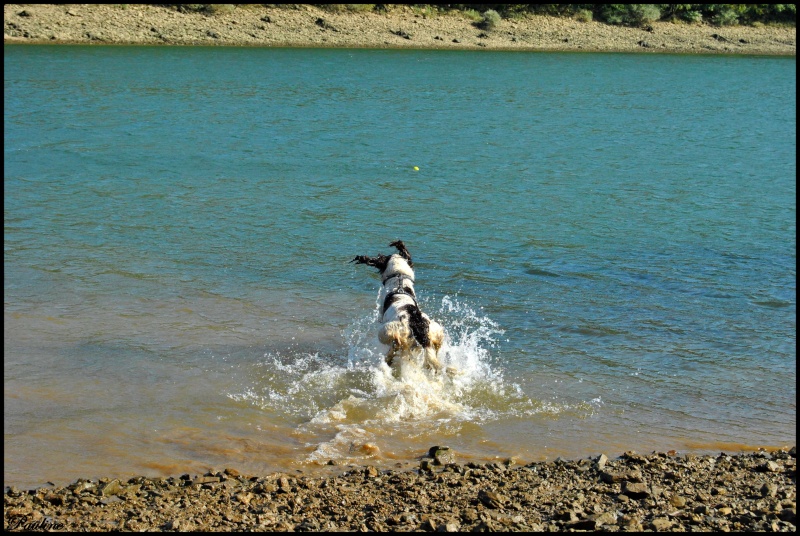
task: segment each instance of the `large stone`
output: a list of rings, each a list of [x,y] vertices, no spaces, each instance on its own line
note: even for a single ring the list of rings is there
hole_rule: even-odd
[[[455,521],[451,520],[441,524],[436,528],[437,532],[460,532],[460,524]]]
[[[759,465],[757,469],[762,472],[767,472],[776,473],[782,470],[781,466],[777,463],[771,460],[768,460]]]
[[[84,491],[89,490],[95,487],[95,484],[89,481],[80,480],[67,488],[72,490],[73,494],[78,495]]]
[[[107,483],[102,485],[99,489],[101,496],[107,497],[112,495],[116,495],[120,493],[124,490],[124,486],[120,482],[119,480],[115,479]]]
[[[596,520],[592,518],[585,519],[579,519],[565,523],[565,528],[575,530],[596,530],[597,526]]]
[[[507,499],[502,495],[489,490],[481,490],[478,494],[478,498],[481,503],[485,506],[489,508],[498,509],[503,507],[507,503]]]
[[[200,484],[215,483],[220,482],[220,477],[216,476],[199,476],[193,480],[192,484]]]
[[[634,499],[642,499],[650,496],[650,492],[649,487],[647,484],[639,482],[634,482],[626,481],[622,487],[622,493]]]
[[[648,461],[646,457],[639,454],[632,450],[630,451],[626,451],[622,456],[622,458],[631,463],[646,465]]]
[[[582,509],[570,508],[564,508],[554,511],[552,517],[556,520],[564,521],[571,524],[576,522],[581,521],[580,513],[582,513]]]
[[[612,512],[604,512],[590,517],[592,517],[598,527],[604,525],[617,525],[617,517],[616,513]]]
[[[664,531],[668,531],[673,526],[673,522],[669,518],[665,517],[658,517],[653,519],[651,523],[653,530],[659,532]]]
[[[242,492],[238,492],[234,497],[237,501],[246,506],[249,505],[250,501],[252,500],[253,496],[251,493]]]
[[[45,501],[55,506],[60,506],[64,504],[64,498],[61,494],[51,493],[44,497],[44,501]]]
[[[430,448],[429,451],[428,456],[434,460],[434,464],[439,465],[444,465],[456,463],[455,453],[453,451],[450,447],[444,446],[435,446]]]
[[[612,483],[616,483],[621,482],[625,480],[624,474],[618,472],[606,471],[602,471],[600,474],[600,478],[603,482],[611,484]]]
[[[369,478],[373,478],[378,477],[380,473],[379,472],[377,468],[373,466],[368,466],[364,471],[364,475]]]
[[[622,472],[617,472],[605,470],[600,473],[600,480],[606,483],[616,483],[625,481],[636,482],[642,482],[643,478],[641,472],[637,470]]]
[[[181,531],[181,521],[178,519],[171,519],[162,525],[162,529],[166,531]]]
[[[764,483],[760,489],[760,492],[763,497],[774,497],[777,495],[778,487],[775,483]]]
[[[677,508],[684,508],[687,502],[685,498],[677,494],[673,494],[670,498],[669,501],[671,505]]]

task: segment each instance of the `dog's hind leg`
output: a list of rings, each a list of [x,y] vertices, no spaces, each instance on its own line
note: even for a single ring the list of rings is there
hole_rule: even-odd
[[[390,349],[385,358],[388,365],[391,366],[396,355],[407,351],[409,347],[410,333],[407,327],[402,322],[396,321],[392,321],[382,325],[378,333],[379,342],[390,346]]]
[[[428,347],[424,349],[424,367],[428,369],[432,370],[437,373],[441,372],[442,366],[437,356],[437,350],[432,347]]]
[[[438,358],[438,354],[444,340],[444,331],[442,327],[438,322],[430,321],[428,328],[428,336],[430,343],[425,349],[425,367],[432,369],[438,373],[442,370],[442,366]]]

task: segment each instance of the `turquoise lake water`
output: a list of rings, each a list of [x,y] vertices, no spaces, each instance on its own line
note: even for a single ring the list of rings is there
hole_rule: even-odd
[[[6,46],[4,54],[4,484],[22,486],[103,476],[170,475],[233,467],[245,472],[323,470],[325,463],[413,466],[432,444],[449,444],[464,461],[514,457],[525,461],[652,450],[712,453],[796,444],[796,63],[794,58],[714,56],[223,48]],[[459,373],[439,381],[411,370],[395,378],[381,365],[384,348],[376,341],[379,279],[374,269],[347,263],[356,255],[388,254],[395,239],[404,240],[415,260],[417,294],[423,310],[442,324],[448,335],[442,358]]]

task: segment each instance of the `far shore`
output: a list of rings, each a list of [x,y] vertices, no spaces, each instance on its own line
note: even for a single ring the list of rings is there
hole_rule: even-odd
[[[643,28],[635,28],[538,15],[502,20],[492,30],[481,30],[464,13],[429,14],[405,5],[394,5],[387,13],[334,11],[301,4],[268,7],[264,5],[242,5],[213,14],[182,13],[167,7],[137,4],[4,4],[4,44],[153,45],[412,49],[653,53],[796,56],[796,28],[772,25],[715,27],[710,25],[655,22]]]

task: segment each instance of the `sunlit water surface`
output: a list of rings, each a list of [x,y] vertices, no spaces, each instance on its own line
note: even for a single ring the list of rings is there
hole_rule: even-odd
[[[516,457],[521,461],[657,450],[716,452],[795,444],[796,434],[796,79],[794,58],[393,51],[39,46],[4,48],[4,484],[35,485],[99,476],[166,475],[234,467],[241,471],[322,470],[328,462],[409,466],[432,445],[448,444],[463,461]],[[393,376],[376,339],[379,281],[374,269],[347,263],[357,254],[391,253],[388,242],[403,238],[414,257],[420,304],[448,333],[442,359],[458,373],[437,380],[409,366]]]

